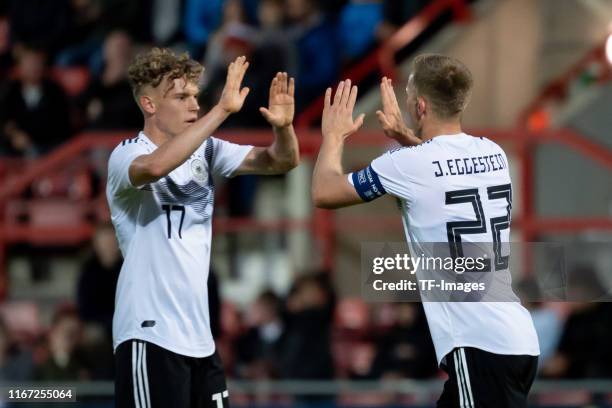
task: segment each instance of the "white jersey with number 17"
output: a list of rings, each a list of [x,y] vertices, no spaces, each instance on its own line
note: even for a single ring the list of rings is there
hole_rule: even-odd
[[[158,147],[142,132],[135,138],[126,140],[116,147],[110,156],[108,168],[107,197],[120,248],[124,259],[117,286],[115,315],[113,321],[113,341],[115,350],[123,341],[134,339],[148,341],[178,354],[193,357],[206,357],[214,353],[215,347],[210,329],[207,288],[210,257],[214,190],[213,175],[230,177],[240,165],[252,147],[238,145],[210,137],[187,160],[168,175],[155,182],[139,186],[132,185],[129,176],[129,168],[135,158],[155,151]]]
[[[406,236],[411,253],[432,256],[425,243],[445,243],[457,239],[457,233],[461,234],[458,243],[509,242],[512,190],[506,155],[497,144],[485,138],[459,134],[438,136],[418,146],[397,149],[386,153],[373,161],[369,167],[349,175],[349,180],[363,199],[369,201],[387,193],[400,199]],[[529,312],[518,302],[423,302],[424,308],[439,362],[456,347],[474,347],[493,353],[509,355],[539,355],[538,339]],[[461,230],[462,223],[471,227]]]

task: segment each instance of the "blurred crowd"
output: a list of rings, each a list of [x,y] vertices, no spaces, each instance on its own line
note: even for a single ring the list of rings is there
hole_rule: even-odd
[[[4,79],[0,85],[0,156],[32,158],[48,152],[82,130],[112,130],[139,129],[142,117],[132,98],[126,75],[130,59],[142,48],[153,45],[170,47],[179,52],[187,51],[206,66],[201,103],[204,109],[216,101],[223,85],[226,65],[238,55],[247,55],[252,64],[244,83],[252,89],[242,113],[232,118],[230,126],[253,127],[266,125],[256,109],[267,103],[269,81],[277,71],[287,71],[296,78],[298,113],[336,80],[342,68],[362,57],[423,8],[430,0],[55,0],[1,0],[0,5],[0,76]]]
[[[142,119],[127,82],[127,68],[133,56],[146,46],[157,45],[188,52],[206,66],[200,103],[204,110],[217,100],[224,81],[226,65],[238,55],[246,55],[252,63],[244,83],[252,89],[245,108],[228,125],[238,127],[265,126],[256,108],[267,103],[269,82],[276,71],[287,71],[296,78],[298,111],[304,108],[337,78],[342,69],[363,57],[424,7],[427,0],[0,0],[0,156],[34,158],[49,152],[82,130],[132,130],[140,128]],[[440,375],[422,307],[419,303],[366,304],[359,299],[337,299],[329,271],[300,275],[287,295],[265,290],[245,309],[219,299],[215,274],[211,271],[209,282],[212,328],[229,377],[248,379],[321,379],[434,378]],[[37,323],[36,305],[31,304],[19,313],[3,304],[0,308],[0,381],[52,380],[56,381],[113,379],[111,330],[115,289],[122,261],[111,224],[103,223],[96,228],[89,256],[82,265],[73,301],[56,306],[49,326]],[[611,324],[612,303],[529,303],[542,350],[539,375],[548,378],[612,378]],[[230,205],[243,206],[250,200],[229,195]],[[247,215],[251,208],[230,209],[230,215]],[[238,188],[244,195],[252,196],[253,189]]]
[[[229,302],[220,300],[216,275],[212,270],[209,279],[209,297],[212,331],[228,375],[232,378],[256,380],[267,379],[370,379],[389,378],[428,379],[441,377],[421,303],[385,303],[367,304],[359,298],[338,298],[331,280],[332,271],[301,274],[297,277],[288,293],[281,295],[265,289],[253,302],[242,308]],[[54,380],[109,380],[113,378],[113,365],[111,331],[115,289],[121,265],[121,257],[111,224],[102,223],[97,226],[92,242],[90,254],[82,265],[73,301],[55,306],[50,325],[46,328],[31,320],[37,320],[36,306],[31,303],[28,311],[0,307],[0,381]],[[608,318],[612,311],[612,304],[607,302],[577,303],[524,303],[532,313],[541,348],[540,377],[561,379],[612,378],[612,350],[608,343],[612,333]]]

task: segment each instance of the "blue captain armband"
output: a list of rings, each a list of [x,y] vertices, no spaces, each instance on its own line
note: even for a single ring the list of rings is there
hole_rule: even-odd
[[[386,192],[380,181],[378,175],[370,165],[366,168],[352,173],[352,182],[355,189],[363,201],[369,202],[380,197],[386,193]]]

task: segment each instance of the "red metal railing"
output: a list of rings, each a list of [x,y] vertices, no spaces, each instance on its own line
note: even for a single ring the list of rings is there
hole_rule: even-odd
[[[4,180],[0,189],[0,207],[3,211],[0,220],[0,297],[5,293],[6,285],[5,263],[7,246],[19,242],[69,244],[75,244],[90,239],[94,226],[84,219],[75,225],[58,227],[32,226],[15,223],[7,224],[4,211],[8,200],[13,199],[27,190],[31,184],[39,178],[61,169],[68,163],[92,150],[102,148],[111,149],[124,138],[133,136],[133,131],[109,134],[84,134],[76,138],[47,156],[33,163],[25,172],[11,176]],[[575,232],[587,230],[612,230],[612,218],[602,217],[583,218],[579,217],[549,218],[539,216],[533,212],[533,194],[526,194],[526,189],[533,189],[533,170],[525,171],[525,166],[531,166],[531,156],[538,145],[554,143],[563,146],[597,162],[612,171],[612,151],[568,130],[533,133],[518,129],[506,131],[486,130],[471,130],[474,135],[484,135],[513,149],[522,164],[521,182],[524,200],[521,212],[513,221],[513,228],[520,228],[526,241],[532,240],[540,234],[554,232]],[[215,233],[269,231],[283,231],[297,229],[309,229],[317,241],[321,251],[322,267],[331,268],[334,261],[336,232],[340,228],[345,231],[385,231],[391,227],[402,228],[397,215],[393,215],[368,219],[352,217],[326,210],[315,209],[311,220],[292,220],[288,219],[264,222],[251,219],[239,219],[217,218],[214,223]],[[219,133],[219,137],[233,142],[266,145],[272,140],[270,131],[233,131]],[[390,141],[380,132],[363,131],[350,138],[347,148],[383,148]],[[304,158],[313,159],[317,153],[321,136],[317,130],[299,130],[300,148]],[[105,197],[98,197],[82,205],[90,205]]]
[[[525,126],[532,130],[540,130],[546,127],[546,119],[540,121],[538,117],[534,116],[541,112],[545,112],[547,104],[562,100],[568,96],[570,87],[573,82],[586,73],[593,76],[592,80],[599,83],[607,81],[612,77],[612,68],[606,59],[605,50],[606,38],[590,50],[564,73],[547,84],[540,93],[523,111],[520,115],[518,120],[519,126]],[[596,68],[596,72],[591,72],[592,67]]]
[[[534,151],[540,145],[552,143],[561,145],[612,170],[612,150],[568,129],[548,130],[528,126],[532,115],[553,99],[562,98],[570,85],[590,63],[605,61],[600,44],[562,77],[552,82],[521,116],[516,128],[511,130],[475,130],[472,134],[483,135],[512,147],[520,160],[522,197],[521,213],[513,219],[513,227],[521,229],[524,242],[532,241],[543,233],[558,232],[577,232],[587,230],[612,230],[612,218],[608,217],[542,217],[535,213],[535,188]],[[373,219],[352,218],[329,211],[316,209],[311,220],[284,220],[269,222],[261,222],[250,219],[215,219],[215,233],[308,228],[320,243],[323,267],[330,268],[333,264],[335,249],[335,236],[339,223],[345,231],[386,230],[392,226],[401,227],[397,216],[378,217]],[[133,131],[110,134],[89,134],[78,137],[47,156],[27,166],[23,173],[6,177],[0,186],[0,209],[4,210],[8,200],[23,193],[37,178],[61,168],[66,163],[90,150],[104,147],[110,149],[124,138],[133,136]],[[417,37],[423,29],[445,11],[452,9],[457,18],[464,18],[467,12],[463,0],[440,0],[433,3],[396,33],[390,40],[344,76],[358,82],[377,68],[391,76],[393,72],[395,52]],[[6,225],[3,212],[0,221],[0,298],[6,291],[6,275],[4,271],[7,245],[18,242],[51,239],[64,242],[85,240],[91,235],[92,226],[86,222],[65,228],[32,228],[25,225]],[[323,104],[321,99],[307,109],[297,121],[302,156],[313,158],[317,153],[320,142],[320,135],[318,131],[307,129],[321,113]],[[235,142],[265,145],[271,141],[271,132],[236,131],[218,133],[221,138]],[[348,147],[384,147],[389,141],[379,132],[360,132],[349,140]],[[610,67],[604,63],[600,81],[610,79]],[[0,176],[7,171],[0,160]]]
[[[550,121],[546,114],[547,105],[564,100],[569,94],[569,87],[594,65],[598,68],[596,73],[589,73],[595,82],[600,83],[610,80],[612,76],[612,69],[605,56],[605,40],[603,40],[590,50],[575,64],[563,74],[546,85],[538,96],[520,115],[517,122],[517,128],[522,130],[522,133],[535,132],[539,133],[538,143],[559,142],[571,149],[580,152],[599,164],[609,168],[612,160],[612,152],[609,148],[567,129],[551,131],[547,130]],[[523,217],[526,225],[523,231],[523,240],[528,241],[534,240],[540,228],[555,227],[562,230],[572,229],[574,227],[600,225],[605,226],[610,224],[610,219],[598,220],[594,223],[588,220],[550,220],[543,222],[536,216],[534,203],[535,188],[534,184],[535,176],[533,151],[535,146],[532,139],[525,139],[520,142],[522,179],[523,183]]]

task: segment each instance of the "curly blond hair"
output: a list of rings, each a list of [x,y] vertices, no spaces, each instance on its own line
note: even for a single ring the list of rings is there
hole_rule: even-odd
[[[183,78],[189,83],[193,83],[198,84],[203,68],[201,64],[190,58],[187,52],[177,56],[171,49],[155,47],[148,51],[137,56],[128,68],[128,78],[134,97],[137,98],[145,86],[158,87],[165,77],[171,84],[167,91],[173,87],[172,82],[174,79]]]

